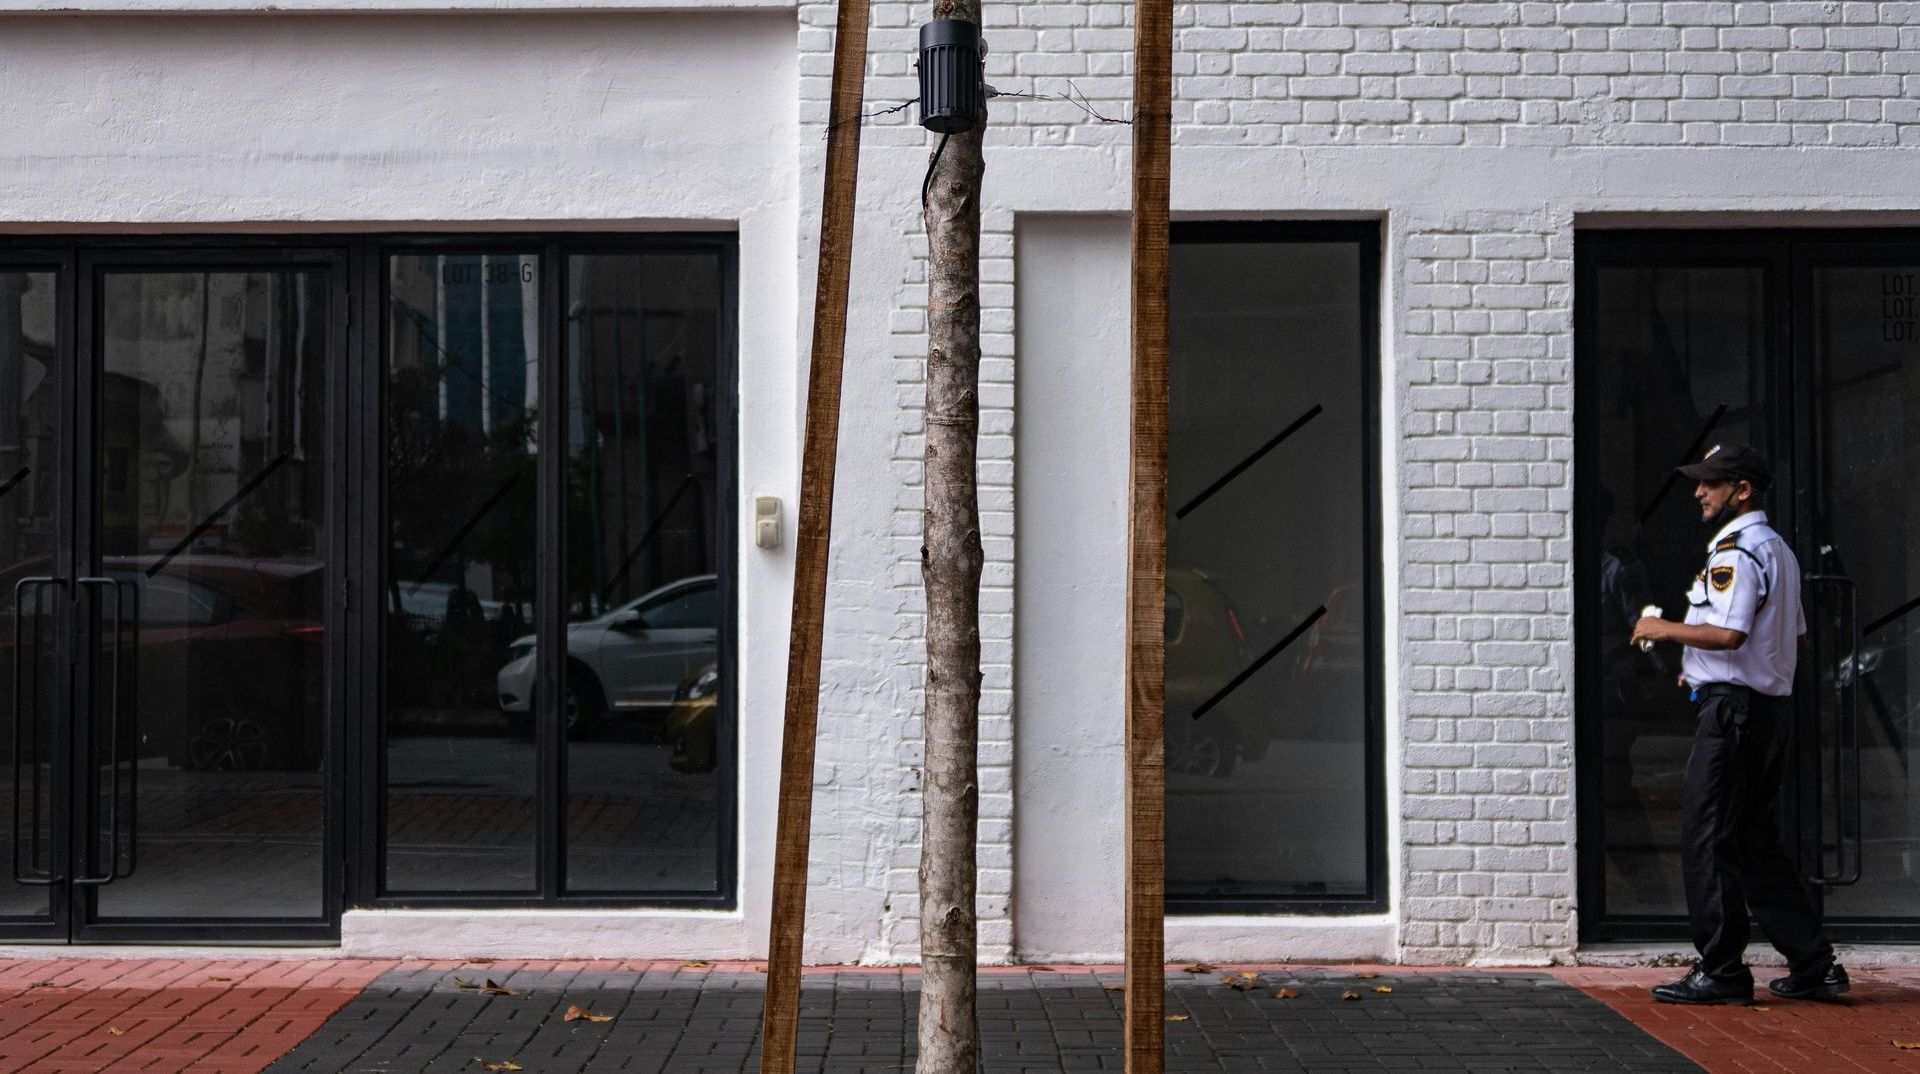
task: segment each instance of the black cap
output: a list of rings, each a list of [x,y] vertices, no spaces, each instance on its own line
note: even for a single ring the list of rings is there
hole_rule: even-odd
[[[1676,467],[1680,474],[1698,481],[1728,481],[1747,480],[1757,489],[1766,489],[1773,481],[1773,472],[1767,460],[1758,451],[1746,444],[1715,444],[1707,450],[1699,462]]]

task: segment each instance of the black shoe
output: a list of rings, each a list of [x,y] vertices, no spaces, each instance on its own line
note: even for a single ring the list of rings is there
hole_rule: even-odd
[[[1768,986],[1770,993],[1784,998],[1801,999],[1833,1000],[1850,990],[1850,981],[1843,966],[1834,963],[1822,969],[1796,973],[1770,981]]]
[[[1752,1001],[1753,983],[1750,977],[1736,980],[1714,978],[1696,968],[1679,981],[1655,987],[1651,990],[1654,998],[1661,1002],[1693,1005],[1746,1004]]]

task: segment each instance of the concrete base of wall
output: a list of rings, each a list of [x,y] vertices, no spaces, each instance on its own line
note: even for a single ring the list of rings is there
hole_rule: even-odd
[[[745,959],[764,956],[765,936],[750,936],[739,912],[635,910],[439,910],[350,910],[342,916],[341,952],[351,957],[705,959]]]

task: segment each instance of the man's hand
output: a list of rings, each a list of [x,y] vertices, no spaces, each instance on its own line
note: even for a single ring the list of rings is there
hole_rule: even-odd
[[[1632,633],[1629,644],[1636,647],[1643,642],[1657,642],[1671,639],[1670,628],[1677,625],[1659,617],[1647,616],[1638,620]]]

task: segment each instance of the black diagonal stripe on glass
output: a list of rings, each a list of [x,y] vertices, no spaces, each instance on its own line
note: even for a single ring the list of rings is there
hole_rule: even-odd
[[[520,473],[514,473],[507,477],[491,496],[479,507],[429,562],[408,590],[408,595],[414,594],[460,546],[487,514],[499,504],[520,480]]]
[[[666,504],[657,512],[633,547],[624,558],[620,566],[601,591],[600,598],[603,604],[614,590],[624,581],[637,557],[657,534],[667,518],[695,482],[695,474],[688,473],[669,498]]]
[[[195,541],[262,484],[281,466],[291,458],[292,452],[283,452],[250,479],[224,503],[207,515],[145,572],[148,577],[154,577],[180,555],[189,549]]]
[[[1182,519],[1273,450],[1323,411],[1322,404],[1316,404],[1287,426],[1283,430],[1228,471],[1175,513],[1176,520]]]
[[[1276,657],[1327,613],[1323,604],[1309,614],[1277,643],[1236,676],[1212,696],[1195,709],[1191,717],[1197,720],[1213,708]]]

